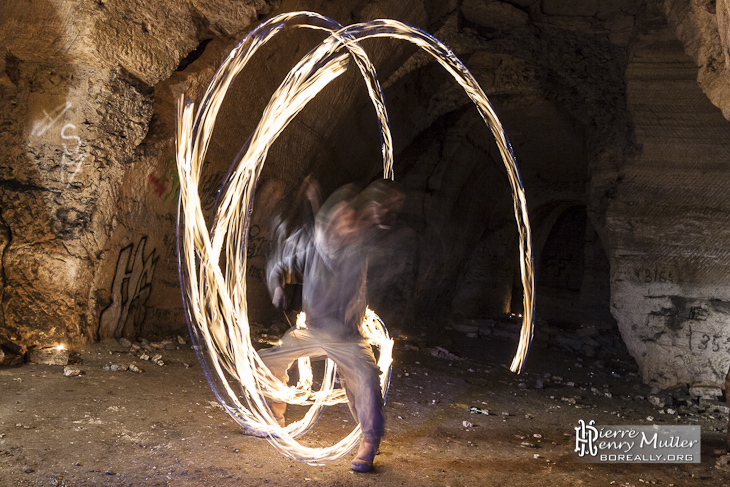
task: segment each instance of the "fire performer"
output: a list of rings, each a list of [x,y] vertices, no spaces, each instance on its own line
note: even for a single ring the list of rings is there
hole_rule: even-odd
[[[330,358],[336,363],[341,382],[346,392],[351,412],[363,430],[358,451],[351,463],[352,470],[360,472],[370,471],[384,431],[383,399],[379,381],[380,373],[371,347],[358,330],[366,311],[366,281],[369,243],[375,234],[382,230],[401,200],[401,194],[388,179],[377,181],[358,194],[352,185],[344,186],[333,193],[319,209],[318,185],[309,179],[305,191],[314,216],[293,231],[287,232],[288,221],[275,218],[272,234],[275,244],[267,265],[267,282],[273,304],[278,308],[286,308],[285,284],[302,283],[302,306],[307,318],[307,328],[288,330],[279,344],[260,352],[260,356],[272,373],[285,383],[288,379],[287,370],[298,357],[308,356],[312,359]],[[272,413],[281,426],[285,425],[286,403],[269,403]]]

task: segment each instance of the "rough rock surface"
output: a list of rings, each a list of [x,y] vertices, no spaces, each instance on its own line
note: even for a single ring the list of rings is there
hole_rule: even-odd
[[[34,0],[0,5],[0,141],[5,149],[0,164],[0,340],[22,348],[171,331],[184,327],[175,254],[177,176],[174,160],[174,102],[181,93],[197,102],[221,61],[257,20],[278,11],[314,10],[346,24],[383,17],[399,19],[435,34],[462,59],[486,91],[503,122],[518,157],[530,211],[538,276],[538,318],[571,331],[584,327],[619,328],[645,379],[663,385],[720,386],[725,376],[729,336],[723,326],[730,305],[725,251],[727,236],[728,76],[730,2],[697,0],[551,0],[366,2],[185,0],[177,3],[108,0],[79,4],[65,0]],[[390,111],[396,151],[396,176],[410,196],[402,218],[373,268],[371,300],[390,327],[442,331],[447,321],[519,314],[521,306],[512,204],[501,160],[487,128],[462,90],[428,56],[399,41],[379,39],[363,43],[378,70]],[[248,263],[249,310],[252,320],[269,321],[274,314],[263,281],[273,186],[292,196],[307,173],[318,178],[325,194],[348,182],[366,183],[380,173],[378,133],[371,106],[356,70],[352,68],[312,102],[275,143],[265,167],[249,233]],[[208,213],[231,162],[255,126],[268,99],[293,64],[324,37],[321,32],[297,31],[279,37],[234,83],[220,114],[206,160],[201,197]]]
[[[725,118],[730,118],[730,33],[728,20],[730,16],[730,3],[725,0],[714,1],[704,0],[663,0],[660,5],[677,38],[683,43],[685,51],[695,62],[697,83],[708,98],[723,111]]]
[[[703,94],[695,81],[696,69],[666,25],[654,17],[648,31],[638,37],[633,47],[626,74],[629,106],[634,120],[636,139],[642,149],[635,157],[627,159],[618,167],[620,183],[606,213],[606,233],[611,250],[612,272],[612,310],[628,348],[639,364],[644,379],[665,386],[682,383],[698,386],[722,384],[730,359],[728,355],[730,339],[726,324],[730,307],[730,291],[727,287],[728,262],[726,248],[729,205],[723,194],[730,180],[725,161],[730,157],[730,127]]]
[[[0,8],[0,139],[5,149],[0,165],[0,252],[2,258],[0,340],[13,342],[23,347],[52,345],[61,341],[80,342],[106,336],[133,335],[141,331],[152,291],[160,294],[153,302],[159,316],[183,323],[173,265],[154,276],[158,258],[174,264],[174,198],[170,123],[158,124],[153,116],[170,118],[154,104],[169,95],[157,92],[155,85],[168,78],[202,39],[212,35],[224,37],[242,33],[258,14],[270,11],[269,3],[254,1],[233,6],[228,2],[179,2],[173,5],[113,2],[93,2],[78,6],[76,2],[36,0],[28,3],[4,2]]]

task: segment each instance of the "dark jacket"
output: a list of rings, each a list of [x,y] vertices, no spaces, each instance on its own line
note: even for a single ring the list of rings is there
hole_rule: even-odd
[[[345,201],[351,190],[337,192],[327,200],[316,216],[316,222],[308,222],[288,235],[284,235],[286,225],[280,224],[273,231],[273,250],[267,263],[267,284],[272,297],[276,288],[292,283],[303,284],[302,305],[307,317],[307,326],[314,329],[325,330],[334,335],[343,337],[357,335],[366,309],[367,250],[360,244],[349,244],[336,249],[326,248],[327,235],[333,203]]]

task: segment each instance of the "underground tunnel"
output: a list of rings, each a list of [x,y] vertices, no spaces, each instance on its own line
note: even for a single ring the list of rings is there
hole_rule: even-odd
[[[727,224],[730,141],[730,3],[726,0],[411,0],[378,2],[305,0],[185,0],[181,2],[30,0],[0,4],[0,327],[0,486],[31,485],[518,485],[725,485],[730,479],[726,378],[730,364],[730,291]],[[470,71],[494,107],[517,159],[529,216],[535,284],[534,336],[521,373],[510,372],[525,311],[513,196],[496,139],[462,88],[433,58],[403,40],[382,38],[361,41],[381,84],[393,137],[393,172],[405,201],[368,263],[368,305],[380,315],[394,341],[384,435],[372,473],[351,473],[351,454],[316,467],[287,457],[262,438],[245,434],[211,387],[184,306],[178,255],[178,204],[183,183],[176,158],[177,104],[180,95],[199,105],[220,65],[241,40],[277,13],[315,11],[345,26],[385,18],[415,26],[445,43]],[[259,352],[278,342],[291,327],[303,302],[303,286],[286,285],[287,310],[276,309],[267,282],[267,266],[276,243],[271,215],[300,218],[305,180],[316,180],[323,200],[347,183],[361,189],[384,175],[377,118],[359,69],[353,62],[309,103],[272,144],[258,180],[246,235],[245,289],[251,341]],[[295,64],[328,36],[322,31],[290,28],[263,46],[233,81],[219,110],[198,183],[202,215],[211,226],[233,162],[241,155],[276,90]],[[589,462],[579,454],[579,424],[692,427],[702,435],[692,459]],[[357,425],[346,404],[331,405],[302,441],[316,449],[334,444]],[[287,424],[304,417],[307,407],[289,406]]]

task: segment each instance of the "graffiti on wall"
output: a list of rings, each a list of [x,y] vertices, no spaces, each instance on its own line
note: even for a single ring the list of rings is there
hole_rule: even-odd
[[[730,354],[730,338],[717,330],[699,329],[693,329],[691,324],[687,325],[686,335],[688,342],[688,347],[691,352],[719,352],[726,354]]]
[[[127,336],[133,336],[140,330],[146,316],[146,303],[149,297],[155,267],[158,257],[154,248],[145,257],[145,248],[147,241],[147,236],[142,236],[135,250],[132,243],[121,249],[117,261],[111,288],[111,303],[101,312],[99,329],[101,338]]]
[[[247,265],[247,276],[261,282],[265,282],[265,262],[262,266],[260,263],[263,258],[264,263],[268,255],[270,245],[270,241],[266,235],[262,233],[260,226],[254,224],[249,227],[247,246],[247,258],[249,261]],[[255,259],[252,263],[251,259]]]
[[[149,179],[155,193],[166,202],[169,199],[176,202],[180,191],[178,175],[174,156],[170,156],[165,161],[163,165],[163,172],[161,176],[157,176],[154,172],[149,174]]]
[[[270,243],[269,239],[261,233],[261,229],[259,225],[254,224],[249,227],[247,250],[247,258],[252,259],[258,257],[266,257],[268,254]]]
[[[77,129],[74,124],[68,123],[62,126],[59,132],[60,137],[62,141],[63,150],[60,168],[60,178],[62,183],[65,183],[67,188],[70,187],[73,182],[82,168],[82,164],[88,155],[82,150],[82,144],[81,139],[77,134]],[[42,136],[56,124],[72,106],[71,102],[67,101],[66,103],[56,108],[49,113],[44,109],[44,118],[34,124],[31,133],[34,136]]]
[[[75,126],[69,123],[62,127],[60,134],[64,141],[74,141],[75,145],[74,149],[69,149],[69,145],[63,142],[64,151],[62,156],[61,171],[61,180],[68,188],[76,177],[82,167],[81,165],[88,155],[82,151],[81,140],[78,136],[73,134],[76,130]]]
[[[642,267],[634,270],[634,275],[637,281],[648,283],[674,283],[675,279],[674,272],[670,269],[665,269],[657,267],[649,268],[651,267]]]

